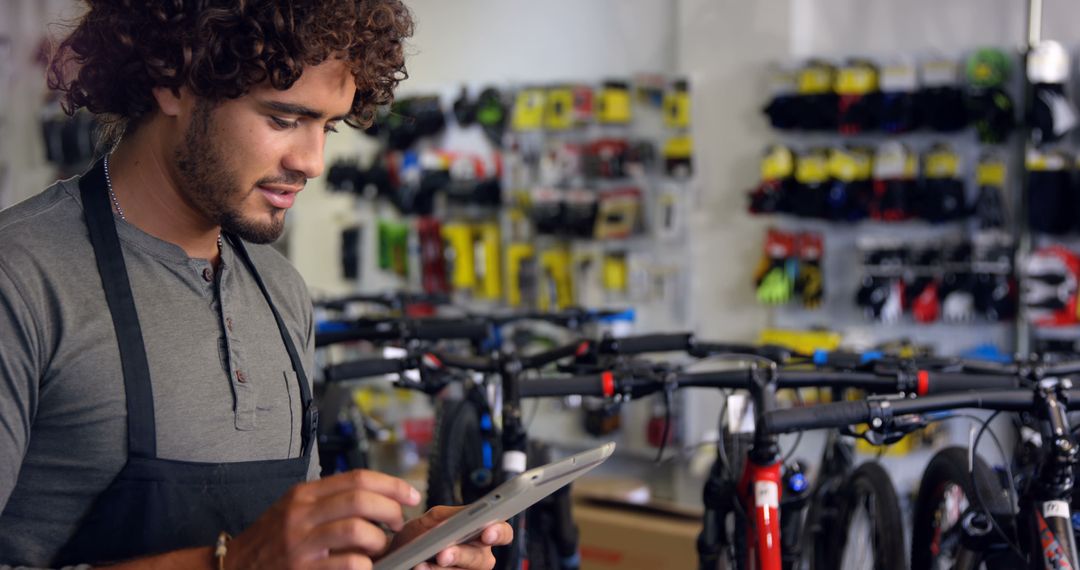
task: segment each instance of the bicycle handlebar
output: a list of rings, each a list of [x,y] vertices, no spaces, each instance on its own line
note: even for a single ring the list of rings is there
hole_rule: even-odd
[[[324,369],[324,376],[327,381],[332,382],[343,381],[403,372],[407,368],[406,361],[398,359],[380,359],[361,359],[329,366]]]
[[[316,333],[315,347],[320,347],[332,344],[357,340],[380,341],[403,340],[449,340],[453,339],[482,340],[490,335],[490,325],[486,322],[467,319],[452,319],[430,318],[426,319],[370,320],[362,319],[347,323],[338,323],[344,326],[339,330],[332,330]]]
[[[872,422],[876,418],[886,420],[893,416],[966,408],[975,408],[1002,411],[1021,411],[1031,409],[1035,401],[1035,392],[1027,389],[1010,389],[975,392],[971,391],[938,395],[915,399],[869,400],[832,403],[806,407],[777,410],[765,413],[762,418],[765,432],[775,434],[814,429],[837,428],[849,425]],[[1080,409],[1080,390],[1066,390],[1066,402],[1069,409]]]

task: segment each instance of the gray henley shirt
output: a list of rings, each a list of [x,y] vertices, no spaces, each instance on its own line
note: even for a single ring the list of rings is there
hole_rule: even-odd
[[[77,529],[79,522],[125,464],[127,451],[125,394],[116,337],[83,217],[77,179],[57,183],[41,194],[0,212],[0,565],[44,567]],[[274,319],[252,275],[226,241],[217,272],[207,260],[189,258],[181,248],[147,234],[116,217],[116,223],[142,329],[152,380],[158,456],[162,458],[201,462],[231,462],[296,457],[300,455],[302,419],[297,382]],[[304,282],[287,260],[267,245],[247,245],[251,255],[302,357],[310,382],[314,343],[312,307]],[[309,479],[318,477],[317,453],[313,451]]]

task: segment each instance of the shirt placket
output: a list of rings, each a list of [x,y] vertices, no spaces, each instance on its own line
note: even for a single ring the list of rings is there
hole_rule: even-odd
[[[218,300],[219,318],[224,335],[228,357],[228,377],[234,397],[234,420],[236,429],[243,431],[256,429],[256,412],[257,394],[245,360],[242,339],[237,335],[238,327],[233,309],[237,304],[232,297],[233,288],[229,286],[233,276],[230,268],[223,259],[219,267],[215,285],[216,289],[215,294]]]

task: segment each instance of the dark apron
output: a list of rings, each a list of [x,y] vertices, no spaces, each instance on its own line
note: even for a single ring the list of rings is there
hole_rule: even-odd
[[[128,460],[119,474],[98,498],[72,538],[51,563],[56,566],[84,563],[96,565],[196,546],[213,546],[221,530],[236,535],[249,526],[293,485],[306,480],[317,417],[302,363],[292,340],[242,242],[232,236],[226,236],[252,274],[273,313],[297,378],[304,412],[303,446],[300,458],[226,463],[198,463],[157,458],[152,386],[140,325],[110,204],[103,166],[100,161],[79,181],[83,207],[101,279],[119,343],[126,396],[128,436]]]

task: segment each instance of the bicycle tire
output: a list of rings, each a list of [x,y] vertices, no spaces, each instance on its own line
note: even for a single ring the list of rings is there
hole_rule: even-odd
[[[998,479],[982,459],[975,455],[973,464],[974,482],[968,467],[968,450],[962,447],[950,447],[940,451],[932,458],[923,474],[915,504],[911,556],[911,567],[931,569],[938,567],[941,548],[937,534],[938,514],[948,486],[953,485],[960,489],[970,503],[977,485],[980,499],[990,512],[999,514],[1011,512],[1011,505],[1003,487]]]
[[[474,481],[471,474],[483,469],[483,455],[480,445],[480,412],[474,404],[467,400],[446,399],[438,403],[436,411],[436,428],[429,457],[429,468],[427,484],[427,508],[446,504],[452,506],[468,504],[480,498],[493,487],[495,477],[492,473],[486,484]]]
[[[847,478],[843,490],[838,496],[838,524],[833,528],[832,537],[828,544],[836,546],[830,550],[833,568],[853,567],[846,555],[848,547],[858,546],[849,543],[854,524],[867,524],[870,530],[869,543],[872,547],[870,562],[875,570],[903,570],[907,569],[903,531],[903,521],[895,488],[886,470],[877,462],[868,462],[857,467]],[[860,515],[864,512],[869,514],[864,520]]]

